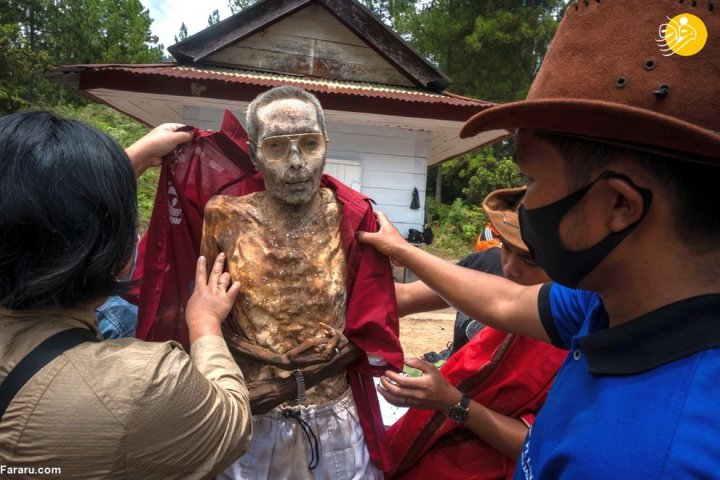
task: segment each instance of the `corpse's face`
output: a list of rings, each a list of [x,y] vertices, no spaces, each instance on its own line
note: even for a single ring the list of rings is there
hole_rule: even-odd
[[[319,155],[303,155],[303,145],[307,151],[318,147],[301,134],[322,134],[315,108],[312,104],[296,99],[287,99],[273,102],[257,110],[259,130],[258,146],[255,150],[255,163],[259,171],[263,174],[266,190],[277,203],[293,206],[307,205],[318,192],[320,181],[325,163],[325,151],[324,142]],[[303,138],[292,137],[286,155],[278,156],[272,153],[282,151],[282,142],[279,147],[270,139],[263,148],[263,142],[270,137],[275,137],[281,142],[287,141],[280,136],[299,135]],[[266,156],[264,151],[270,152],[272,157]],[[299,146],[298,142],[305,142]]]

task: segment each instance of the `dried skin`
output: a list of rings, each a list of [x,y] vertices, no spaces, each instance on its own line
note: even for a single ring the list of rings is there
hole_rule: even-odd
[[[260,192],[242,197],[216,196],[207,204],[203,231],[202,254],[212,258],[221,251],[226,254],[230,276],[241,283],[242,290],[233,309],[234,332],[255,344],[277,353],[286,353],[311,338],[329,338],[328,329],[322,327],[321,323],[341,331],[345,324],[346,295],[345,290],[345,262],[339,230],[341,208],[330,190],[321,189],[319,207],[299,219],[287,215],[275,214],[273,209],[263,208],[266,192]],[[325,380],[307,393],[307,404],[323,403],[339,396],[348,388],[345,374],[341,373]],[[237,359],[248,382],[288,376],[289,372],[248,359]]]

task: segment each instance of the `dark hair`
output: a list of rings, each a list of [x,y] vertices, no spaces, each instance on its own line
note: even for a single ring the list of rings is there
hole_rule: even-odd
[[[127,284],[114,277],[128,263],[134,248],[137,212],[136,183],[134,172],[126,154],[116,142],[100,131],[76,121],[62,119],[48,111],[16,113],[0,118],[0,306],[11,309],[26,309],[53,306],[71,307],[84,305],[126,290]]]
[[[257,120],[257,110],[264,106],[276,101],[288,99],[297,99],[309,103],[315,107],[317,114],[317,120],[322,133],[326,133],[326,127],[324,115],[322,107],[319,101],[315,96],[304,90],[293,86],[279,86],[266,91],[257,96],[248,106],[246,114],[246,122],[248,137],[254,141],[258,141],[259,126]],[[253,153],[255,152],[255,145],[251,142],[248,143]]]
[[[590,140],[536,131],[535,135],[551,144],[560,154],[564,160],[566,180],[572,190],[579,188],[592,180],[591,176],[597,173],[614,158],[627,158],[638,163],[652,174],[665,188],[664,194],[669,196],[673,209],[677,213],[674,220],[674,225],[680,235],[688,239],[688,246],[697,253],[717,250],[720,246],[720,196],[717,191],[720,186],[720,167],[667,157],[657,154]]]

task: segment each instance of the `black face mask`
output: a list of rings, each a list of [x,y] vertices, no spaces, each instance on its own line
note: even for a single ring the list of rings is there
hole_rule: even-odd
[[[519,211],[521,236],[535,262],[542,267],[551,279],[557,283],[573,288],[583,279],[629,234],[633,231],[648,212],[652,201],[652,191],[638,187],[628,176],[607,170],[590,183],[560,200],[539,208],[527,210],[521,205]],[[559,235],[559,226],[562,219],[598,181],[609,178],[620,178],[629,184],[642,195],[644,204],[642,214],[638,221],[619,232],[612,232],[592,247],[581,251],[571,251],[564,248]]]

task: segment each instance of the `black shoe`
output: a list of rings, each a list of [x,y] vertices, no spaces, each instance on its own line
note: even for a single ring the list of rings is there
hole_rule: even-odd
[[[425,360],[433,364],[443,359],[439,353],[432,351],[424,354],[423,356]]]

